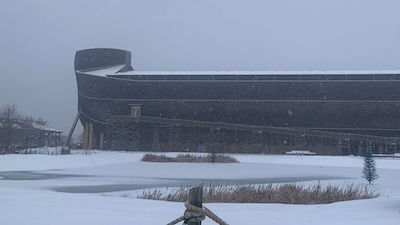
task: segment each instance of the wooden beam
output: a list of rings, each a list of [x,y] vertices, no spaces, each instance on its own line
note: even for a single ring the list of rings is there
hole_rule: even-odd
[[[70,130],[65,144],[65,147],[69,147],[70,142],[74,131],[76,127],[77,123],[79,119],[80,113],[81,115],[81,110],[79,110],[77,114]]]

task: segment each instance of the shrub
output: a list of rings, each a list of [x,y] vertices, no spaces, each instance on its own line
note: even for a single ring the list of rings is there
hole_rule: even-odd
[[[346,186],[339,186],[329,185],[324,187],[319,184],[308,186],[302,186],[294,184],[285,184],[277,185],[270,184],[264,185],[218,186],[211,186],[203,187],[203,202],[208,203],[272,203],[295,204],[325,204],[342,201],[365,199],[369,199],[378,197],[381,194],[371,187],[350,185]],[[190,187],[181,187],[175,190],[161,189],[156,189],[145,191],[136,197],[143,199],[159,200],[179,202],[183,202],[188,200],[188,194]]]
[[[164,155],[146,154],[142,157],[141,161],[152,162],[183,162],[204,163],[209,163],[213,162],[218,163],[238,163],[238,160],[230,156],[221,154],[215,154],[214,156],[211,154],[204,155],[184,154],[179,154],[175,157],[171,157]]]
[[[58,146],[60,147],[48,147],[32,148],[21,150],[18,151],[19,154],[35,154],[52,155],[57,155],[66,154],[70,154],[70,150],[67,148],[63,146]]]

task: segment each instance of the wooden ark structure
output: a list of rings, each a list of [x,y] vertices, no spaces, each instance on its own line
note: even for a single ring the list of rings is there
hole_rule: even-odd
[[[258,153],[284,153],[291,150],[308,150],[321,154],[361,154],[367,146],[371,146],[376,153],[393,153],[399,151],[400,111],[400,71],[279,72],[247,71],[135,71],[131,65],[131,52],[117,49],[88,49],[77,52],[75,58],[75,70],[78,88],[78,100],[79,118],[84,127],[84,148],[97,149],[157,151],[204,151]]]

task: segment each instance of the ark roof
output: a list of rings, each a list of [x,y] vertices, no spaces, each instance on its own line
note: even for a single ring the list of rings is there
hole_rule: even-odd
[[[349,70],[327,71],[285,71],[140,71],[134,70],[121,72],[126,65],[117,65],[113,66],[104,68],[96,68],[89,70],[79,71],[88,74],[99,76],[155,76],[270,76],[280,76],[291,75],[298,76],[317,75],[321,76],[326,75],[393,75],[400,75],[400,70]]]
[[[357,74],[364,75],[370,75],[391,74],[400,74],[400,70],[363,70],[355,71],[357,70],[351,71],[352,70],[344,71],[285,71],[138,71],[134,71],[118,72],[114,74],[108,74],[111,75],[359,75]]]

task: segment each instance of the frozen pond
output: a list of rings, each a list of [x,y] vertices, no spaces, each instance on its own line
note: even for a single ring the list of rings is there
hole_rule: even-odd
[[[80,175],[60,174],[48,173],[44,173],[29,171],[8,171],[4,172],[0,172],[0,179],[7,180],[41,180],[54,179],[70,177],[87,177],[84,175]]]
[[[301,177],[285,177],[263,178],[239,179],[187,179],[165,178],[135,178],[133,183],[112,184],[92,185],[66,186],[59,186],[50,188],[50,189],[58,192],[75,193],[98,193],[122,191],[134,190],[152,188],[171,187],[209,185],[235,185],[258,184],[283,183],[291,182],[314,181],[323,180],[346,179],[346,177],[332,176],[303,176]],[[0,176],[5,180],[23,181],[26,180],[47,180],[52,179],[75,178],[85,177],[85,179],[98,179],[99,176],[76,175],[44,172],[44,173],[28,171],[10,171],[8,172],[0,172]]]

